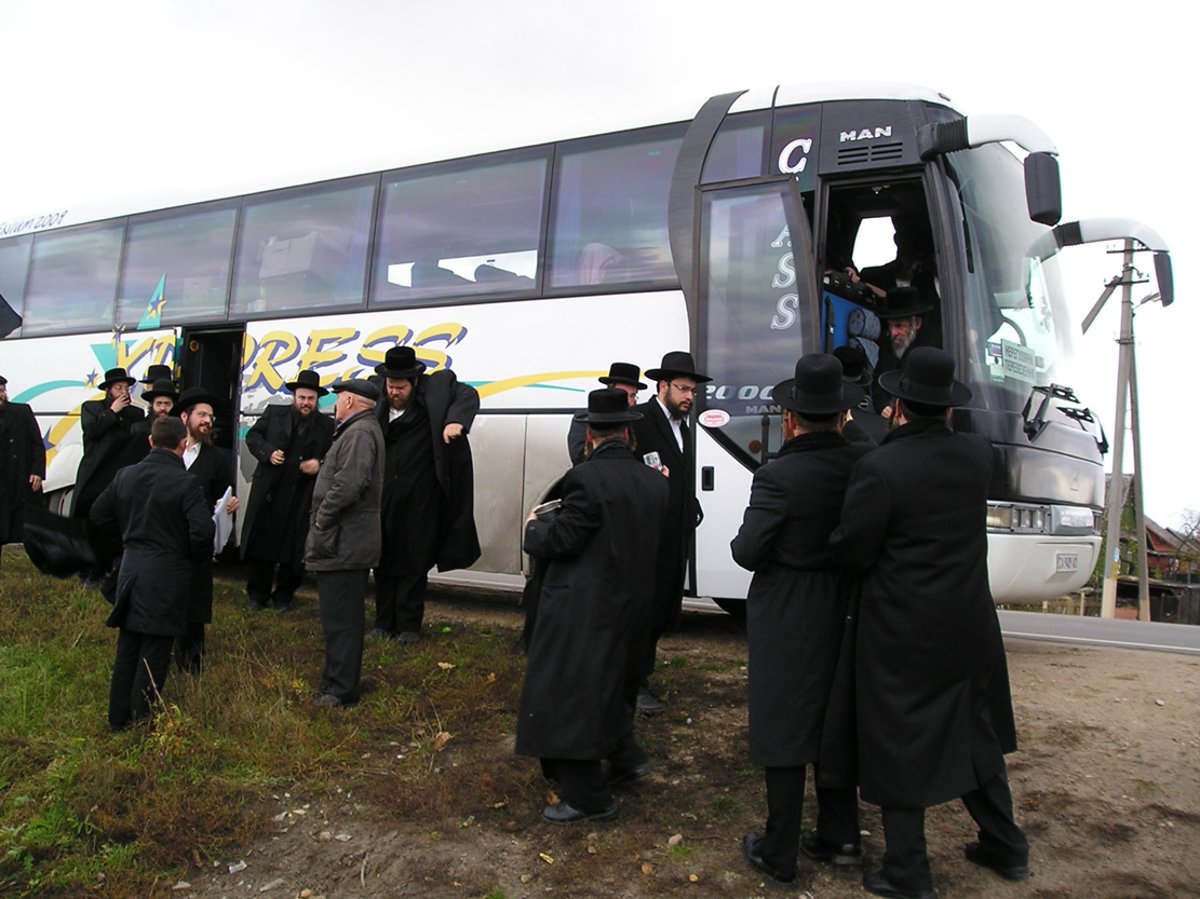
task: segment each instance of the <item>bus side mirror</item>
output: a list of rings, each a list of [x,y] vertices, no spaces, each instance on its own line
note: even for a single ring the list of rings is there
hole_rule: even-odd
[[[1024,160],[1024,172],[1027,204],[1030,219],[1039,223],[1052,226],[1058,223],[1062,214],[1061,185],[1057,158],[1048,152],[1032,152]]]

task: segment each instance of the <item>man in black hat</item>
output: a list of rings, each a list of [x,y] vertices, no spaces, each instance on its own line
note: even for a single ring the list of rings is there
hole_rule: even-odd
[[[150,440],[151,428],[154,421],[170,414],[180,396],[172,380],[165,378],[161,378],[152,383],[151,389],[146,390],[140,395],[148,404],[148,415],[134,424],[131,429],[131,438],[123,457],[122,467],[140,462],[148,453],[151,447]],[[151,368],[168,368],[165,366],[151,366]]]
[[[45,451],[43,439],[30,405],[9,402],[6,377],[0,376],[0,554],[4,543],[23,541],[23,510],[27,505],[41,504],[42,483],[45,473]]]
[[[321,678],[322,695],[313,703],[319,708],[350,706],[358,701],[365,625],[365,596],[369,570],[379,562],[381,546],[380,512],[385,454],[383,434],[374,413],[380,394],[377,386],[365,380],[354,379],[334,384],[336,431],[314,486],[310,528],[306,538],[304,562],[316,574],[321,622],[325,641],[325,663]]]
[[[1017,748],[1003,641],[988,581],[986,507],[993,450],[979,435],[954,433],[948,426],[950,408],[970,400],[970,390],[954,379],[954,360],[938,348],[920,347],[909,353],[902,370],[882,374],[879,385],[897,399],[892,428],[881,446],[861,459],[852,474],[839,527],[829,545],[836,559],[864,572],[856,655],[858,752],[861,798],[881,806],[886,845],[882,869],[864,876],[864,888],[878,895],[927,899],[934,896],[924,834],[924,808],[960,797],[979,828],[979,840],[964,847],[967,859],[1013,880],[1028,876],[1028,843],[1014,820],[1004,754]]]
[[[105,393],[103,399],[83,402],[80,412],[83,454],[79,464],[72,496],[71,516],[87,521],[92,503],[107,487],[118,470],[125,465],[131,441],[135,439],[132,427],[144,418],[144,412],[130,402],[130,386],[137,382],[121,367],[106,370],[104,380],[97,387]],[[111,534],[102,534],[89,530],[98,551],[97,566],[83,575],[85,584],[98,587],[110,567],[113,554],[118,550]]]
[[[883,307],[876,311],[885,331],[880,342],[879,358],[875,368],[875,378],[885,372],[900,369],[906,355],[913,347],[933,345],[923,329],[924,315],[930,311],[930,305],[923,301],[918,291],[912,287],[905,286],[888,290]],[[875,391],[874,402],[876,410],[889,417],[891,398],[884,389]]]
[[[137,382],[158,389],[156,385],[158,381],[167,381],[173,383],[173,370],[170,365],[162,364],[151,364],[147,369],[144,377]]]
[[[110,687],[108,719],[112,730],[121,730],[147,717],[168,676],[173,642],[187,630],[190,580],[181,574],[212,554],[213,526],[211,511],[203,497],[198,482],[184,471],[181,461],[187,431],[178,417],[162,416],[151,427],[152,448],[142,463],[122,469],[91,509],[91,518],[99,528],[120,532],[124,549],[109,626],[120,628]]]
[[[445,369],[428,375],[411,346],[390,347],[376,372],[384,378],[385,400],[376,410],[387,446],[382,503],[382,554],[376,569],[376,619],[372,635],[412,643],[419,641],[429,572],[436,563],[440,572],[469,566],[479,558],[480,549],[473,516],[473,465],[467,436],[479,407],[479,395],[473,387],[459,382],[453,372]]]
[[[660,367],[645,371],[646,379],[656,381],[657,396],[634,408],[643,416],[634,426],[637,451],[646,462],[659,464],[668,476],[670,503],[659,541],[659,555],[649,638],[645,643],[643,683],[637,699],[638,712],[649,715],[659,714],[666,709],[661,699],[653,694],[648,681],[654,667],[657,644],[660,636],[676,624],[681,610],[685,572],[695,530],[702,515],[695,493],[693,447],[687,422],[697,390],[711,378],[697,372],[691,354],[682,350],[665,353]]]
[[[564,475],[561,505],[552,519],[543,520],[531,515],[526,525],[524,549],[547,566],[528,645],[528,660],[518,714],[516,753],[541,758],[544,773],[559,782],[562,801],[544,808],[543,818],[557,824],[613,818],[618,811],[611,788],[649,775],[650,762],[633,737],[633,701],[643,662],[636,650],[640,636],[646,632],[654,581],[646,575],[659,563],[656,541],[664,525],[669,489],[661,476],[644,465],[633,451],[630,425],[642,416],[628,407],[627,393],[614,387],[590,392],[587,412],[580,413],[587,423],[587,458]],[[606,758],[610,764],[607,781],[601,765]]]
[[[230,467],[221,452],[214,446],[212,433],[215,398],[202,387],[191,387],[182,391],[171,413],[183,421],[188,433],[182,460],[189,473],[198,480],[211,516],[219,501],[232,484]],[[176,662],[182,671],[195,674],[200,672],[205,646],[205,625],[212,621],[213,563],[211,554],[193,569],[188,615],[187,633],[178,639],[176,645]],[[237,511],[238,499],[232,496],[225,510],[229,515]]]
[[[627,393],[629,407],[636,406],[638,392],[648,386],[639,380],[640,369],[634,364],[623,362],[612,362],[607,376],[598,378],[600,383],[621,389]],[[587,422],[576,414],[572,419],[567,436],[568,450],[572,463],[577,464],[585,459]]]
[[[870,445],[848,443],[842,434],[848,411],[864,397],[862,389],[844,381],[842,365],[832,354],[807,354],[796,363],[794,377],[775,386],[772,399],[783,408],[783,444],[777,457],[755,471],[749,505],[731,548],[735,562],[754,572],[745,607],[749,655],[749,748],[751,761],[765,768],[768,814],[764,833],[746,833],[742,850],[751,866],[778,883],[793,883],[799,847],[814,858],[844,865],[861,864],[856,790],[850,770],[834,782],[822,763],[841,764],[854,748],[838,742],[853,711],[852,695],[831,697],[848,617],[859,577],[835,563],[828,549],[829,537],[838,524],[850,471]],[[813,762],[818,806],[816,830],[801,836],[806,769]]]
[[[846,382],[861,388],[862,398],[849,414],[849,418],[843,429],[843,435],[848,441],[866,443],[873,446],[881,442],[887,430],[887,422],[874,409],[870,391],[872,378],[868,366],[866,352],[860,344],[847,344],[836,348],[833,354],[842,365]]]
[[[259,611],[272,601],[280,611],[288,611],[303,575],[303,549],[309,523],[313,487],[323,459],[332,442],[335,421],[319,412],[319,399],[328,394],[315,370],[301,370],[295,380],[285,385],[293,394],[293,403],[268,405],[246,436],[246,446],[259,462],[253,475],[242,533],[241,554],[251,567],[247,582],[248,608]]]

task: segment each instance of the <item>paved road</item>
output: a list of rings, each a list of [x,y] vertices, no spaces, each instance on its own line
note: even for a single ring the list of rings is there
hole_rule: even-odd
[[[999,614],[1002,630],[1006,637],[1015,637],[1056,642],[1084,644],[1200,655],[1200,630],[1198,626],[1063,615],[1001,610]]]

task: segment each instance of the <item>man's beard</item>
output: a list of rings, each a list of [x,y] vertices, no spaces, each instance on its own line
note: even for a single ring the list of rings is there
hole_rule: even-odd
[[[664,402],[672,419],[678,420],[682,420],[686,419],[691,407],[686,411],[682,410],[681,405],[675,402],[668,397]]]
[[[212,445],[213,441],[211,428],[207,430],[192,429],[190,427],[188,430],[190,441],[197,444]]]
[[[892,345],[894,354],[897,359],[901,358],[911,346],[916,336],[915,332],[909,332],[906,334],[902,334],[892,338]]]

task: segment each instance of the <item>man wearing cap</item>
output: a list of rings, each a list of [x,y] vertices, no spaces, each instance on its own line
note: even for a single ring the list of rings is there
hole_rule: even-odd
[[[151,446],[150,440],[152,423],[157,419],[170,414],[179,397],[173,381],[168,378],[160,378],[153,382],[150,389],[144,390],[140,397],[148,403],[148,415],[134,424],[131,429],[131,438],[122,459],[122,467],[140,462],[149,453]],[[165,366],[151,366],[153,368],[168,368]]]
[[[590,392],[586,419],[586,461],[570,469],[563,478],[561,504],[553,518],[544,520],[531,515],[526,525],[524,549],[546,565],[532,630],[528,637],[528,659],[518,714],[516,753],[541,758],[544,773],[559,783],[562,802],[544,807],[543,818],[556,825],[613,818],[618,811],[611,788],[649,775],[650,762],[633,737],[633,702],[643,659],[636,651],[639,637],[646,632],[654,581],[648,575],[659,561],[656,545],[667,511],[669,487],[660,474],[647,468],[633,451],[630,425],[642,416],[628,407],[627,392],[612,387]],[[606,758],[609,763],[607,779],[601,764]]]
[[[693,451],[687,420],[699,385],[712,379],[697,372],[691,354],[682,350],[665,353],[660,367],[645,371],[646,379],[656,381],[657,396],[634,408],[643,417],[633,425],[637,451],[646,463],[657,460],[668,476],[670,502],[659,540],[659,552],[649,637],[643,651],[643,683],[637,699],[638,712],[649,715],[660,714],[666,706],[651,690],[648,680],[654,668],[657,645],[660,636],[676,624],[681,610],[685,572],[695,530],[702,515],[695,493]]]
[[[334,385],[336,430],[314,486],[310,528],[306,539],[304,560],[308,569],[316,573],[321,621],[325,640],[325,662],[321,680],[322,695],[314,701],[317,707],[340,707],[358,702],[365,623],[365,596],[369,570],[379,562],[381,544],[380,515],[385,453],[383,433],[374,413],[381,394],[376,386],[363,379],[352,379]]]
[[[180,459],[186,442],[186,428],[176,416],[161,416],[151,426],[152,449],[141,463],[123,468],[91,508],[91,519],[100,528],[120,532],[124,550],[108,626],[120,628],[110,687],[108,718],[111,729],[120,730],[146,718],[165,684],[170,667],[172,644],[187,631],[190,581],[180,573],[211,556],[214,528],[210,509],[195,478],[187,474]]]
[[[45,452],[43,439],[35,417],[29,405],[8,402],[7,379],[0,375],[0,554],[4,543],[21,542],[23,538],[23,510],[25,506],[41,502],[42,483],[45,473]]]
[[[900,369],[906,355],[913,347],[933,345],[923,328],[925,314],[929,312],[931,306],[922,300],[917,288],[904,286],[888,290],[883,307],[876,312],[886,332],[880,342],[879,358],[875,368],[875,378],[885,372]],[[885,418],[892,399],[884,389],[876,390],[873,400],[876,410],[883,413]]]
[[[778,883],[794,882],[799,848],[814,858],[844,865],[861,864],[856,792],[850,770],[834,783],[822,763],[841,763],[853,750],[837,741],[853,712],[852,695],[831,698],[847,619],[859,577],[836,564],[828,549],[829,537],[838,524],[851,468],[870,446],[848,443],[842,434],[848,411],[864,397],[862,389],[844,381],[842,365],[832,354],[807,354],[796,363],[794,377],[774,386],[773,401],[783,407],[783,444],[777,457],[755,471],[749,505],[731,548],[735,562],[754,573],[745,608],[749,655],[749,752],[751,761],[765,769],[768,814],[764,833],[748,832],[743,841],[743,854],[753,867]],[[813,763],[818,807],[816,830],[801,836],[806,767]]]
[[[1028,876],[1028,843],[1014,820],[1004,754],[1017,748],[1004,646],[988,580],[985,512],[993,451],[980,436],[953,432],[949,427],[949,409],[969,401],[971,392],[954,378],[954,359],[939,349],[920,346],[907,355],[903,369],[882,374],[879,385],[897,399],[892,428],[880,447],[863,457],[853,470],[839,527],[829,545],[839,562],[864,571],[856,655],[858,752],[861,798],[881,807],[886,847],[881,870],[864,875],[864,888],[879,895],[923,899],[934,896],[924,834],[924,809],[960,797],[979,828],[979,840],[964,847],[967,859],[1014,880]]]
[[[182,458],[186,469],[199,482],[211,517],[218,502],[232,483],[230,467],[222,453],[214,446],[212,434],[215,398],[202,387],[189,387],[182,391],[172,413],[184,422],[187,432],[186,446]],[[182,671],[196,675],[200,672],[205,646],[205,627],[212,619],[213,583],[212,553],[193,568],[189,601],[187,633],[176,641],[176,662]],[[226,510],[230,515],[238,510],[238,499],[232,496]]]
[[[376,570],[376,620],[372,635],[412,643],[418,642],[422,625],[428,572],[436,564],[440,572],[470,566],[481,554],[473,516],[473,466],[467,435],[480,406],[476,389],[459,381],[453,372],[445,369],[428,375],[411,346],[390,347],[376,373],[384,378],[385,399],[376,412],[387,445],[381,515],[382,551]]]
[[[638,392],[648,386],[639,380],[640,369],[634,364],[623,362],[612,362],[607,376],[598,378],[600,383],[610,387],[615,387],[626,392],[628,396],[628,403],[631,408],[636,405]],[[568,432],[567,441],[569,454],[573,464],[577,464],[585,459],[587,422],[576,414],[572,419]]]
[[[251,567],[247,582],[248,605],[251,610],[262,610],[272,601],[280,611],[288,611],[303,574],[303,549],[308,530],[313,490],[321,462],[331,445],[335,422],[318,411],[319,399],[328,394],[315,370],[301,370],[295,380],[285,385],[293,394],[293,403],[268,405],[246,435],[246,446],[259,462],[253,475],[242,534],[241,554]]]

